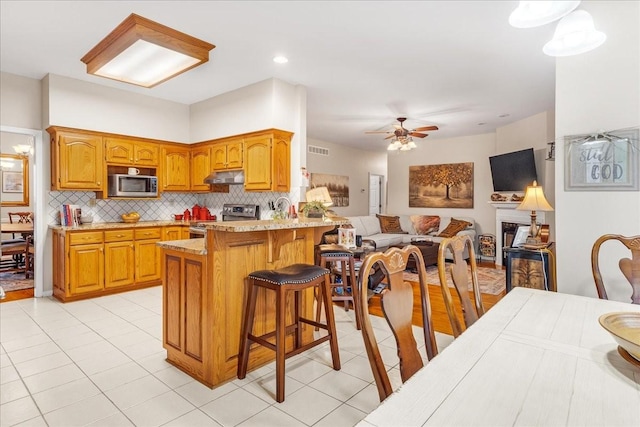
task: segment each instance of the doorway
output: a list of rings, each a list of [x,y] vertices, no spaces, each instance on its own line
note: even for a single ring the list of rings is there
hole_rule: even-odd
[[[35,218],[33,231],[34,253],[35,264],[33,268],[34,297],[40,297],[44,296],[43,263],[43,257],[48,226],[47,215],[45,210],[46,202],[44,177],[48,171],[48,166],[44,167],[43,163],[44,155],[44,131],[31,129],[6,126],[0,126],[0,132],[10,138],[22,138],[26,141],[32,141],[34,152],[28,154],[28,167],[29,171],[24,171],[29,177],[30,182],[29,186],[30,190],[28,206],[19,206],[20,210],[22,211],[27,209],[32,212]],[[2,208],[4,218],[7,208]]]
[[[369,215],[382,214],[382,188],[383,176],[381,175],[369,173]]]

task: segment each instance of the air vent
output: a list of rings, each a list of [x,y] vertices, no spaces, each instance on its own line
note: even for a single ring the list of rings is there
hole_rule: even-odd
[[[325,156],[329,156],[329,149],[322,147],[314,146],[309,144],[308,148],[308,152],[314,154]]]

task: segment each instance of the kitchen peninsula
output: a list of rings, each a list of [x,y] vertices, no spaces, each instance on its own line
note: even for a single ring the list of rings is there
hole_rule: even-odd
[[[263,269],[276,269],[297,263],[314,264],[314,245],[320,242],[322,234],[348,222],[344,217],[320,219],[306,218],[284,220],[235,221],[207,223],[205,238],[159,242],[162,252],[163,314],[163,345],[167,352],[167,360],[207,386],[212,387],[235,377],[243,311],[246,294],[246,278],[249,273]],[[262,334],[275,328],[275,298],[272,292],[260,290],[255,313],[254,333]],[[249,371],[274,359],[275,353],[267,348],[256,346],[250,352]],[[313,319],[313,292],[310,288],[303,298],[303,315]],[[303,340],[308,341],[312,338],[312,326],[303,325]]]

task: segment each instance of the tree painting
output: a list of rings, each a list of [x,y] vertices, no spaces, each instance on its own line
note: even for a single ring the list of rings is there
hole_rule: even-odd
[[[323,187],[327,187],[332,200],[334,207],[344,207],[349,206],[349,176],[344,176],[315,173],[311,173],[310,182],[310,188]]]
[[[409,167],[409,207],[459,208],[473,208],[473,163],[463,163],[413,166]]]

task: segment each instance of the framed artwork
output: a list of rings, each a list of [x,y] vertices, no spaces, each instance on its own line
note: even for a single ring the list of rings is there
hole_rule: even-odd
[[[23,193],[23,172],[3,171],[2,174],[2,192],[7,193]]]
[[[345,176],[314,173],[310,173],[310,188],[323,187],[327,187],[333,203],[333,207],[344,207],[349,206],[349,177]]]
[[[566,191],[636,191],[640,189],[638,172],[640,155],[640,147],[638,141],[638,128],[627,130],[615,131],[589,135],[577,135],[565,137],[565,169],[564,186]]]
[[[520,247],[526,243],[529,232],[530,226],[518,226],[515,236],[512,242],[511,247],[515,248]]]
[[[409,207],[452,208],[473,208],[474,191],[473,172],[473,162],[465,163],[409,166]]]

